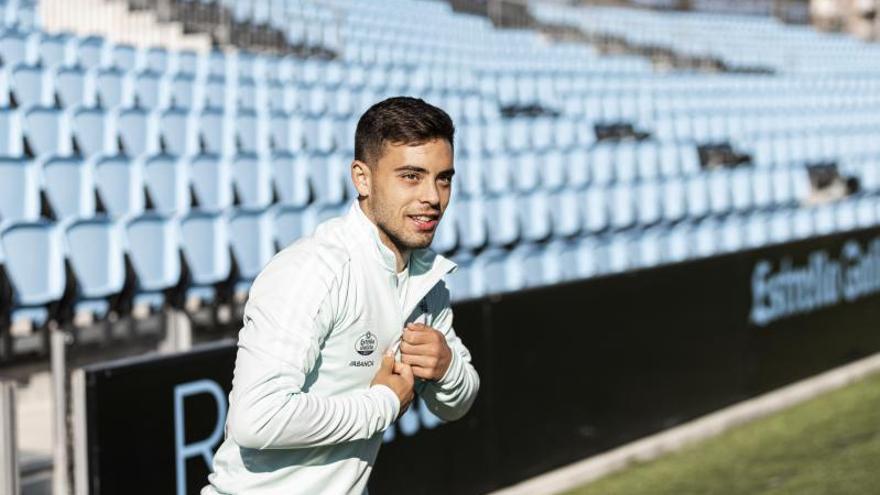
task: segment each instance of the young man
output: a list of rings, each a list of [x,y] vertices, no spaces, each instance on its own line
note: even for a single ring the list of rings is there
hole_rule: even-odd
[[[453,164],[453,124],[447,113],[419,99],[399,97],[385,100],[368,109],[357,125],[351,176],[359,196],[346,215],[321,224],[312,236],[299,240],[277,254],[264,269],[252,286],[240,334],[225,439],[214,459],[213,471],[202,494],[363,494],[386,429],[404,412],[417,393],[435,415],[450,422],[463,416],[474,401],[480,383],[467,350],[453,330],[449,294],[441,278],[456,265],[427,249],[450,199]]]

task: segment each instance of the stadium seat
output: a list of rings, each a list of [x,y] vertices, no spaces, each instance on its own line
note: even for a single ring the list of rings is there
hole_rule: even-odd
[[[353,187],[351,183],[348,157],[338,153],[322,154],[310,153],[307,158],[308,174],[315,192],[314,201],[323,205],[336,205],[344,203],[348,198],[353,197]]]
[[[83,158],[92,158],[101,155],[110,155],[116,153],[115,124],[111,114],[100,108],[95,107],[91,108],[78,108],[73,111],[71,119],[75,139]]]
[[[23,30],[7,29],[0,33],[0,56],[5,67],[13,67],[18,64],[30,62],[29,32]]]
[[[153,213],[147,213],[128,222],[125,228],[127,251],[136,275],[135,295],[133,301],[134,307],[143,307],[153,311],[159,310],[166,302],[165,292],[177,286],[181,279],[180,248],[180,231],[178,223],[169,218]]]
[[[208,108],[202,111],[199,117],[199,131],[201,151],[207,153],[228,156],[233,155],[235,142],[234,137],[234,129],[235,123],[234,118],[230,115],[225,113],[221,110]]]
[[[292,206],[304,206],[310,202],[312,194],[310,174],[309,156],[303,153],[294,155],[289,153],[277,153],[272,158],[272,175],[280,203]]]
[[[475,250],[481,248],[487,243],[488,237],[488,228],[486,224],[488,206],[483,198],[479,197],[471,198],[458,198],[456,206],[456,217],[460,239],[459,243],[464,249]]]
[[[43,187],[56,219],[63,227],[75,220],[94,216],[96,208],[96,201],[95,184],[92,165],[80,158],[70,157],[61,158],[55,157],[45,162],[42,167]]]
[[[58,100],[62,107],[66,109],[71,109],[79,105],[91,107],[97,103],[95,99],[95,88],[94,79],[88,76],[87,72],[80,67],[76,66],[63,66],[58,68],[55,78],[55,92]]]
[[[95,182],[101,204],[106,212],[114,218],[129,218],[141,215],[144,211],[146,206],[145,197],[145,183],[143,165],[142,160],[133,160],[123,155],[101,157],[95,162],[94,171]]]
[[[196,208],[208,211],[224,210],[232,206],[233,200],[233,189],[232,168],[228,159],[214,155],[201,154],[188,160],[190,182],[191,182],[193,200]]]
[[[203,303],[213,303],[218,295],[216,291],[218,285],[228,280],[231,269],[231,260],[229,244],[229,235],[227,222],[223,214],[198,211],[193,211],[180,221],[182,251],[188,266],[191,280],[186,292],[187,302],[197,300]]]
[[[164,146],[164,151],[170,154],[180,156],[189,156],[198,153],[198,136],[196,130],[196,115],[186,109],[174,107],[162,112],[159,118],[160,137]]]
[[[110,44],[106,42],[103,38],[95,36],[89,36],[80,40],[77,46],[77,56],[80,65],[87,69],[100,69],[108,66],[110,57]]]
[[[72,151],[72,143],[69,117],[67,113],[53,108],[33,108],[24,112],[24,133],[36,158],[44,159],[53,156],[70,156]]]
[[[49,305],[60,300],[64,293],[66,285],[62,231],[55,224],[43,221],[18,223],[0,232],[5,260],[6,271],[13,288],[12,310],[10,315],[12,324],[25,320],[30,321],[33,327],[43,327],[51,317],[55,316],[50,313]]]
[[[115,120],[122,152],[128,157],[137,158],[151,155],[159,152],[159,141],[158,114],[134,107],[119,110]]]
[[[151,69],[148,69],[140,72],[134,73],[132,84],[132,99],[137,102],[137,106],[150,110],[166,108],[171,107],[171,99],[169,83],[162,74]],[[175,108],[187,108],[175,101]]]
[[[77,286],[76,299],[74,303],[75,312],[89,315],[96,320],[104,319],[111,308],[110,298],[119,294],[123,289],[126,277],[124,258],[124,236],[122,223],[105,217],[80,220],[70,225],[66,230],[66,237],[68,256]]]
[[[280,206],[274,213],[274,237],[277,248],[282,249],[309,233],[313,232],[317,224],[317,209],[303,206]]]
[[[192,173],[186,159],[176,157],[166,154],[151,156],[143,162],[143,174],[145,187],[154,210],[164,215],[184,215],[189,211],[192,197],[190,183]]]
[[[50,79],[50,72],[38,65],[23,65],[19,64],[11,69],[11,90],[20,108],[27,109],[34,107],[44,107],[51,105],[51,97],[52,89]]]
[[[134,103],[134,96],[132,82],[130,78],[121,69],[114,67],[110,67],[104,69],[98,70],[95,76],[95,89],[97,97],[101,107],[109,109],[115,109],[119,107],[131,107]]]
[[[16,222],[29,221],[36,221],[40,216],[41,205],[40,200],[40,171],[38,165],[34,162],[19,158],[0,157],[0,228]]]
[[[234,290],[238,298],[246,295],[252,282],[275,253],[275,235],[272,211],[267,209],[259,210],[238,209],[230,216],[228,225],[229,237],[237,271],[237,280]]]
[[[23,156],[24,151],[23,146],[23,138],[22,117],[21,112],[16,109],[6,108],[0,108],[0,157],[13,157],[15,158]]]
[[[518,202],[518,197],[511,194],[488,197],[484,199],[484,213],[486,216],[484,224],[488,226],[488,236],[490,245],[495,246],[506,246],[515,243],[519,237],[520,233],[520,228],[517,210]]]
[[[232,159],[231,166],[235,195],[241,207],[252,209],[261,209],[269,206],[273,199],[273,182],[272,165],[270,160],[253,154],[238,154]]]

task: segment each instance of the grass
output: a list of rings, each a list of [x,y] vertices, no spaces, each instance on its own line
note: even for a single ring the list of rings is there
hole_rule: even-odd
[[[774,495],[863,494],[880,493],[880,374],[821,396],[774,415],[734,429],[726,433],[651,462],[637,465],[569,492],[565,495],[613,495],[760,494]]]

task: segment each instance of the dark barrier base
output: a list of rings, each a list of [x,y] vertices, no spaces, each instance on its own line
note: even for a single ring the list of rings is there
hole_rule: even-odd
[[[472,494],[505,486],[676,425],[712,411],[856,359],[880,350],[880,228],[636,272],[456,304],[455,328],[471,351],[482,382],[481,391],[472,411],[460,421],[430,429],[428,425],[408,436],[397,426],[394,440],[382,446],[370,483],[371,494]],[[184,435],[177,445],[190,445],[208,437],[218,423],[219,403],[204,391],[175,400],[175,389],[210,379],[221,398],[229,391],[235,347],[227,346],[174,357],[92,367],[87,372],[91,493],[175,493],[175,459],[175,402],[185,406]],[[197,493],[209,468],[198,454],[185,459],[187,493]],[[852,287],[851,278],[867,289],[857,297],[844,297]]]

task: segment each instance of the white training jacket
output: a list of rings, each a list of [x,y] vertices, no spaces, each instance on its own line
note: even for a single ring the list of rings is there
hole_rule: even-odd
[[[346,215],[323,222],[312,236],[298,240],[274,256],[254,282],[246,305],[238,346],[225,438],[214,458],[213,471],[201,495],[228,494],[363,494],[386,429],[396,420],[400,405],[396,394],[386,385],[369,386],[386,351],[395,347],[407,322],[420,321],[444,333],[454,356],[444,378],[435,382],[417,380],[416,391],[435,415],[450,422],[463,416],[474,402],[479,386],[479,378],[471,363],[470,353],[453,330],[449,293],[441,277],[455,269],[455,263],[426,249],[412,251],[409,264],[410,276],[402,307],[397,293],[396,256],[380,241],[378,230],[355,201]]]

